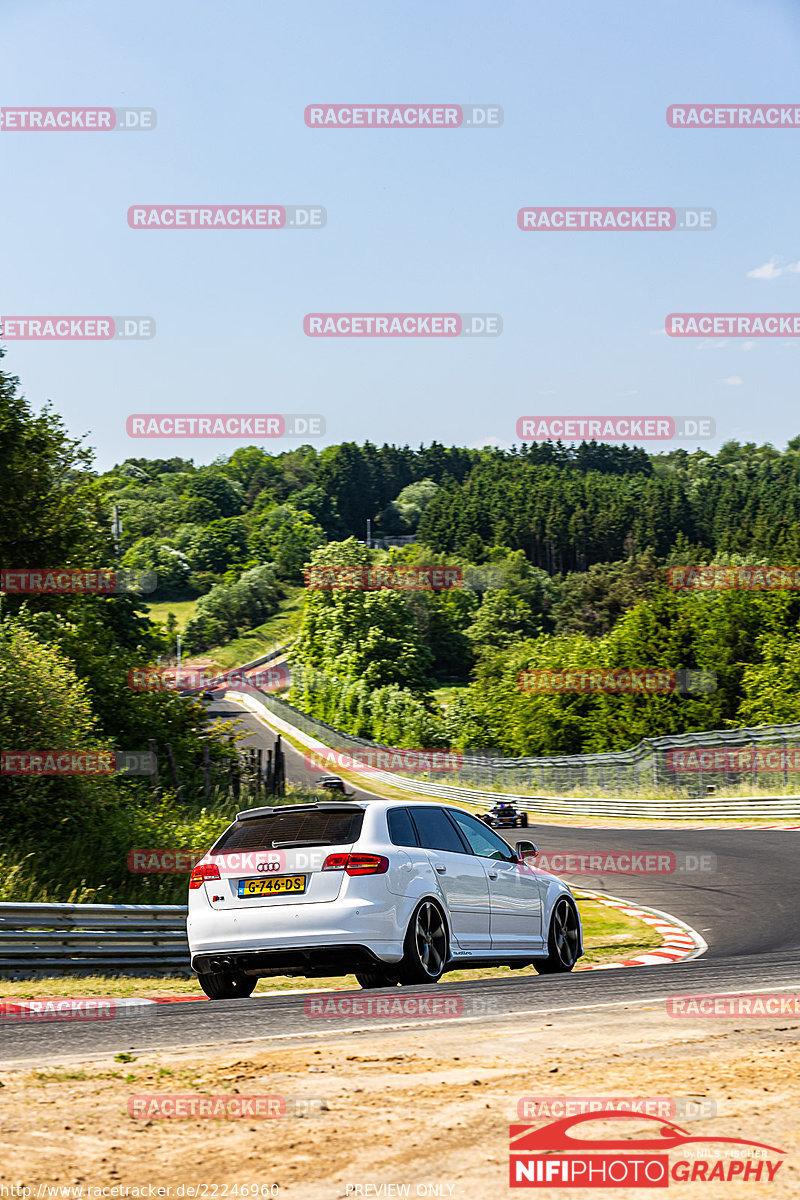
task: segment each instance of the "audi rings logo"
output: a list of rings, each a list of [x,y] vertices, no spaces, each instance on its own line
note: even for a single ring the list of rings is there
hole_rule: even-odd
[[[269,861],[267,862],[258,863],[256,869],[260,872],[266,872],[279,871],[281,867],[280,863],[276,861]]]

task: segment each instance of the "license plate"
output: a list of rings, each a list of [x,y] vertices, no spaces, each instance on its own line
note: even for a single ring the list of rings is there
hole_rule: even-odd
[[[281,893],[292,893],[299,894],[306,891],[306,875],[297,875],[295,876],[278,876],[243,879],[238,881],[238,898],[244,898],[252,896],[269,895]]]

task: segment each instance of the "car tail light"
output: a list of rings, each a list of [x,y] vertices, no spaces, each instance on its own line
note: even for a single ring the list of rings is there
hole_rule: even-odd
[[[353,876],[383,874],[387,872],[389,864],[388,858],[383,856],[363,853],[338,853],[327,856],[321,870],[343,870],[346,874]]]
[[[192,871],[189,882],[189,889],[194,890],[199,889],[206,880],[219,880],[221,877],[219,868],[216,863],[197,864]]]

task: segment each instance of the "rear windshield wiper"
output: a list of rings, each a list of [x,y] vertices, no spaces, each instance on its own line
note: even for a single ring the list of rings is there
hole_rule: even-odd
[[[306,840],[297,839],[293,840],[273,841],[271,844],[272,848],[284,848],[296,846],[310,846],[330,844],[318,839]]]

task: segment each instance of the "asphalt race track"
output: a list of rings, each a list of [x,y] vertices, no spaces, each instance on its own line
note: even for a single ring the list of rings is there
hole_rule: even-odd
[[[448,984],[446,975],[439,987],[464,998],[464,1013],[490,1012],[496,1016],[559,1014],[561,1022],[595,1008],[653,1005],[672,995],[692,992],[800,990],[800,834],[789,830],[581,829],[546,825],[508,831],[509,842],[523,836],[534,840],[542,853],[651,852],[715,856],[714,870],[680,870],[668,875],[563,875],[569,882],[666,911],[701,932],[709,947],[701,958],[670,965],[578,973],[563,977],[525,976]],[[147,1050],[278,1039],[296,1044],[308,1038],[317,1046],[321,1037],[364,1028],[353,1016],[310,1021],[304,1014],[304,995],[286,994],[220,1002],[196,1001],[151,1006],[133,1016],[107,1021],[0,1024],[0,1061],[19,1064],[70,1056],[89,1057],[122,1050]],[[237,702],[215,702],[214,714],[239,716],[252,735],[247,744],[273,745],[274,737]],[[284,742],[288,778],[310,784],[323,772],[306,770],[302,754]],[[385,1028],[415,1025],[415,1020],[386,1021]],[[486,1023],[486,1014],[447,1019]],[[404,995],[431,993],[423,989],[404,989]],[[381,1020],[369,1021],[371,1033],[381,1029]]]

